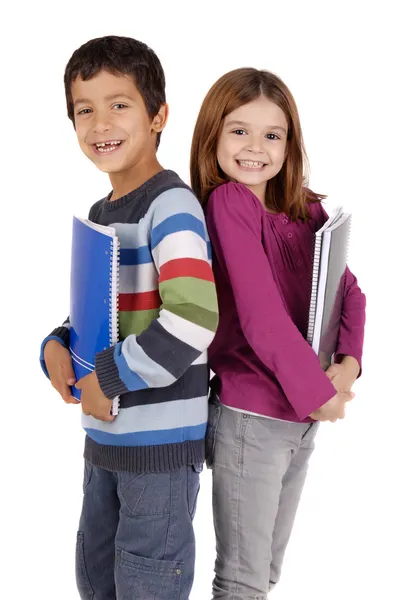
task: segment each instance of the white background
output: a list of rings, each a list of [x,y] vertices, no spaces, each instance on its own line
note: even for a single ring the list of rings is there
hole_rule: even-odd
[[[91,204],[109,191],[109,181],[81,153],[66,114],[62,72],[73,50],[91,38],[109,34],[129,35],[146,42],[158,53],[166,72],[171,118],[163,135],[159,155],[161,163],[188,180],[189,149],[194,122],[202,100],[210,86],[223,72],[246,65],[277,72],[291,88],[298,104],[311,166],[311,187],[319,192],[329,194],[328,211],[341,202],[354,214],[349,262],[369,300],[363,377],[356,386],[357,396],[344,422],[322,427],[285,565],[282,581],[272,596],[277,600],[396,600],[400,598],[399,573],[401,522],[400,466],[399,305],[400,254],[399,117],[399,32],[395,16],[395,2],[271,2],[265,1],[131,2],[15,2],[3,9],[1,45],[2,217],[2,306],[1,311],[3,424],[1,428],[1,599],[71,600],[78,598],[74,578],[74,546],[81,501],[83,435],[79,423],[79,407],[64,405],[41,373],[38,361],[40,340],[68,314],[70,233],[72,213],[85,216]],[[209,472],[204,473],[195,523],[198,547],[196,579],[191,599],[210,599],[214,553]]]

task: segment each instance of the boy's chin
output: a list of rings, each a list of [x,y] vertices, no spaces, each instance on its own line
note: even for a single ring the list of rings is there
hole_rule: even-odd
[[[92,161],[97,168],[101,171],[106,174],[115,174],[120,172],[124,170],[124,169],[122,165],[111,160],[100,160],[100,161],[91,159],[93,160]]]

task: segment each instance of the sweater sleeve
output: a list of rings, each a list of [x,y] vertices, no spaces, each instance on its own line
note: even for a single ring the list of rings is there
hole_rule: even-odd
[[[133,390],[169,386],[182,376],[194,361],[208,348],[214,337],[218,321],[217,299],[213,274],[208,255],[208,238],[202,209],[198,201],[190,191],[175,193],[171,189],[171,200],[157,198],[150,208],[149,244],[153,261],[158,273],[158,291],[162,302],[158,319],[153,320],[147,329],[139,335],[131,334],[122,342],[98,354],[95,359],[96,371],[100,385],[105,395],[111,398]]]
[[[207,212],[207,224],[216,258],[226,272],[231,284],[242,329],[247,341],[261,361],[274,373],[300,420],[304,420],[308,415],[324,404],[336,394],[336,390],[322,369],[318,358],[290,318],[285,308],[273,276],[272,270],[261,241],[261,208],[257,199],[250,196],[241,184],[230,183],[219,187],[212,194],[209,200]]]
[[[44,352],[47,342],[51,340],[55,340],[62,344],[64,347],[69,348],[69,339],[70,323],[68,317],[64,322],[62,326],[56,328],[43,340],[41,344],[40,355],[40,364],[43,371],[45,375],[49,378],[49,376],[44,358]]]
[[[360,376],[362,369],[362,360],[364,336],[364,331],[366,316],[366,299],[359,286],[356,278],[347,267],[345,275],[345,292],[341,317],[339,336],[335,358],[336,362],[340,362],[344,356],[352,356],[357,360],[360,366]]]

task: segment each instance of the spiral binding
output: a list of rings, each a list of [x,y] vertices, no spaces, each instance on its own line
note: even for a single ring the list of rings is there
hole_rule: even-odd
[[[110,263],[109,288],[109,341],[110,347],[116,344],[119,340],[119,275],[120,253],[120,243],[118,238],[115,234],[110,243],[110,253],[111,259]],[[119,397],[116,397],[113,401],[113,407],[112,414],[117,416],[119,407]]]
[[[320,260],[322,240],[322,236],[320,235],[315,238],[314,258],[313,263],[311,294],[307,338],[308,343],[312,346],[315,324],[315,320],[317,304],[317,298],[318,286],[320,267]]]
[[[120,251],[120,244],[117,237],[110,242],[110,252],[111,256],[109,281],[110,285],[109,294],[109,342],[110,346],[114,345],[118,342],[119,332],[119,315],[118,311],[119,305],[119,273]]]
[[[312,346],[315,329],[316,310],[317,308],[318,290],[320,267],[322,242],[323,236],[320,234],[316,235],[315,242],[314,256],[312,278],[312,284],[310,305],[308,326],[307,335],[307,341]],[[350,231],[352,223],[352,216],[350,216],[350,225],[348,233],[346,258],[348,259],[348,250],[350,235]],[[344,290],[346,281],[344,276],[343,280]]]
[[[347,243],[346,258],[347,264],[348,262],[349,242],[351,234],[352,222],[352,215],[350,215],[349,224],[348,236]],[[346,278],[344,273],[343,282],[343,289],[344,295],[343,293],[343,298],[344,300],[346,285]]]

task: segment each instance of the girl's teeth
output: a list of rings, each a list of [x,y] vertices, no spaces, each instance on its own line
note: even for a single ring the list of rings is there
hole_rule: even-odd
[[[237,162],[239,162],[240,166],[251,168],[260,168],[264,166],[264,163],[252,161],[241,161],[241,160]]]

